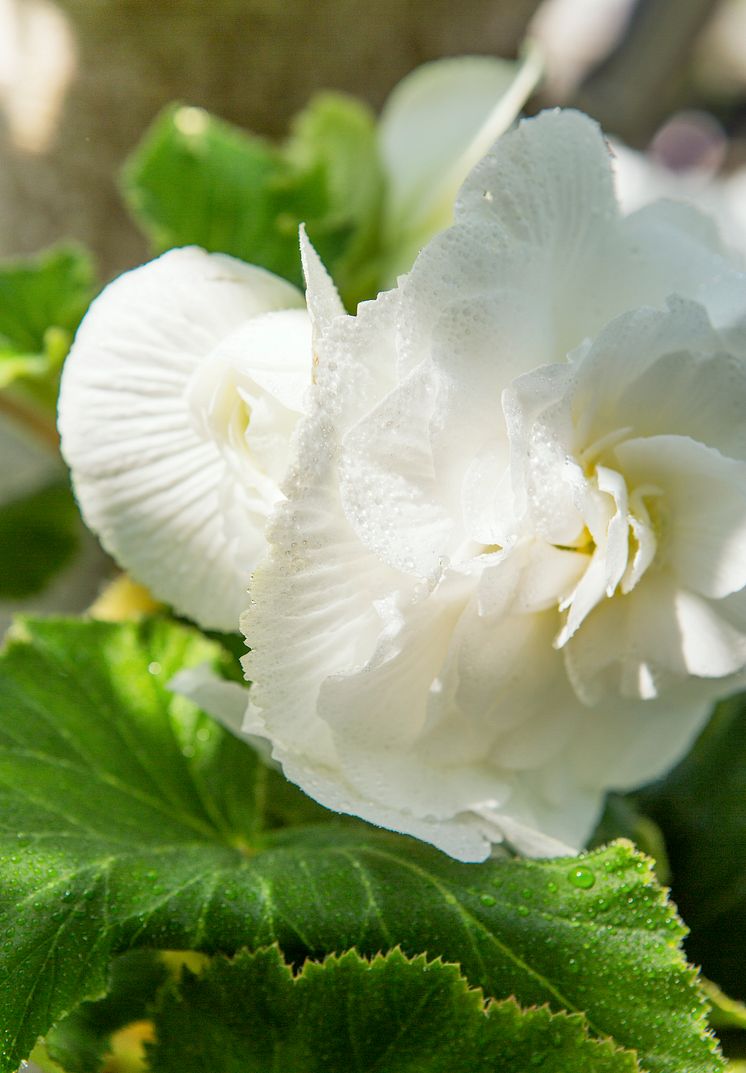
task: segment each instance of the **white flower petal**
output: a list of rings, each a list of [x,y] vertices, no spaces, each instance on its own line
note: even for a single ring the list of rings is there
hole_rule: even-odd
[[[450,540],[454,528],[453,515],[443,502],[434,464],[430,435],[431,424],[437,399],[437,382],[431,370],[424,367],[412,374],[367,416],[350,430],[342,441],[339,464],[340,497],[345,513],[363,543],[377,553],[383,561],[399,570],[419,576],[434,576],[450,550]]]
[[[493,339],[493,361],[483,370],[480,362],[470,369],[471,376],[486,374],[503,389],[512,378],[543,363],[557,361],[618,310],[605,254],[618,240],[619,221],[607,148],[597,124],[576,112],[543,113],[500,139],[465,182],[456,204],[456,226],[432,241],[418,259],[405,285],[406,306],[402,339],[407,362],[413,364],[430,351],[444,315],[466,304],[472,325],[504,326]],[[466,367],[471,343],[461,334],[460,346],[450,355],[445,350],[442,362]],[[567,299],[582,294],[583,303]],[[496,344],[501,358],[495,363]]]
[[[713,692],[712,683],[701,684],[695,681],[668,692],[660,698],[641,701],[609,696],[588,712],[581,729],[564,759],[565,776],[573,784],[589,780],[602,782],[607,788],[621,791],[633,789],[649,782],[668,770],[684,756],[709,718],[714,702],[723,692]]]
[[[308,307],[312,322],[317,329],[327,328],[335,318],[345,315],[343,303],[330,276],[307,236],[305,228],[302,224],[300,230],[300,242],[301,260],[307,287]]]
[[[226,256],[187,249],[174,251],[117,279],[94,303],[81,326],[64,370],[60,398],[60,425],[63,453],[71,468],[76,494],[86,519],[111,554],[158,597],[205,626],[234,630],[243,605],[250,571],[264,548],[263,529],[267,504],[248,502],[216,442],[197,427],[186,398],[191,378],[222,342],[248,320],[268,311],[303,306],[300,292],[271,274]],[[226,525],[226,513],[236,508],[239,518]]]
[[[236,370],[290,411],[303,412],[306,391],[312,382],[311,347],[311,331],[309,318],[305,309],[291,309],[256,315],[218,345],[211,359],[229,361]]]
[[[626,430],[625,436],[647,436],[665,433],[692,436],[734,457],[746,458],[746,427],[740,417],[746,407],[746,362],[727,352],[722,339],[712,328],[705,310],[697,303],[676,300],[665,313],[643,308],[615,318],[576,362],[572,404],[576,442],[588,445],[596,443],[616,430]]]
[[[240,736],[244,722],[248,701],[249,688],[236,682],[226,680],[218,676],[208,662],[195,667],[191,667],[178,672],[168,683],[168,687],[171,691],[187,698],[202,710],[215,718],[233,734]]]
[[[647,573],[633,592],[623,598],[600,603],[563,650],[569,675],[580,698],[587,704],[605,703],[614,695],[645,700],[664,695],[687,680],[724,678],[740,670],[746,660],[746,632],[733,626],[715,603],[679,587],[671,573]],[[724,687],[713,682],[708,688],[711,699],[718,697]]]
[[[708,597],[721,598],[743,588],[746,583],[746,463],[725,458],[716,450],[683,436],[664,435],[630,440],[616,446],[615,453],[630,484],[653,484],[662,490],[656,505],[661,514],[660,550],[682,585]]]
[[[247,676],[255,683],[252,694],[254,729],[263,726],[276,745],[289,735],[295,744],[302,735],[310,765],[334,763],[334,750],[328,729],[315,712],[321,683],[330,674],[348,672],[364,664],[374,652],[382,623],[376,605],[403,582],[400,574],[382,562],[361,541],[343,511],[336,465],[344,433],[366,415],[393,383],[393,336],[396,307],[385,300],[362,306],[357,317],[322,317],[318,327],[316,381],[310,394],[308,415],[297,430],[297,456],[283,486],[289,501],[279,505],[268,531],[271,552],[252,577],[251,604],[241,624],[251,650],[244,661]],[[309,294],[312,309],[317,298]],[[316,286],[309,276],[309,291]]]

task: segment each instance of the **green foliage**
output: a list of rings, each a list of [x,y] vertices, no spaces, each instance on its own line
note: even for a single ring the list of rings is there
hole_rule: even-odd
[[[0,505],[0,599],[15,599],[30,596],[40,591],[71,559],[78,546],[80,525],[77,508],[66,481],[59,481]]]
[[[722,1067],[704,1030],[705,1003],[679,948],[684,930],[653,876],[650,863],[624,842],[579,858],[542,861],[495,859],[480,865],[463,865],[420,843],[360,825],[323,824],[266,829],[267,804],[282,777],[264,767],[254,753],[166,688],[171,675],[183,667],[227,659],[218,645],[171,621],[116,625],[69,620],[22,623],[0,661],[0,1072],[10,1073],[56,1020],[106,992],[111,957],[137,947],[232,953],[277,943],[294,963],[355,947],[364,956],[399,945],[409,957],[424,953],[458,963],[469,982],[497,1000],[514,996],[523,1008],[547,1003],[553,1011],[584,1012],[592,1034],[636,1050],[647,1073],[713,1073]]]
[[[746,1000],[743,938],[746,934],[746,693],[723,703],[689,755],[663,780],[637,796],[639,806],[659,824],[664,833],[671,866],[673,895],[692,931],[687,945],[690,956],[703,965],[703,971],[735,998]]]
[[[46,1040],[47,1054],[64,1068],[81,1073],[99,1073],[112,1034],[128,1024],[145,1018],[159,988],[168,979],[168,969],[159,955],[151,950],[134,950],[112,961],[107,996],[98,1002],[85,1002],[49,1034]]]
[[[128,162],[123,175],[124,194],[130,208],[159,253],[173,246],[196,244],[208,250],[227,253],[268,269],[301,287],[302,283],[298,238],[299,224],[305,222],[310,236],[350,305],[374,292],[374,282],[366,263],[378,234],[382,187],[372,114],[359,102],[339,94],[322,94],[297,118],[287,145],[278,147],[198,109],[176,105],[166,109],[156,120]]]
[[[21,379],[29,391],[42,401],[53,402],[56,396],[56,379],[74,333],[94,294],[95,282],[93,267],[89,256],[83,249],[70,245],[60,245],[28,260],[0,264],[0,388],[4,388]]]
[[[481,993],[470,988],[456,966],[419,957],[409,961],[398,949],[367,962],[354,951],[328,958],[322,963],[307,962],[295,977],[276,947],[253,953],[241,953],[232,961],[218,959],[199,977],[190,975],[165,994],[155,1018],[157,1042],[149,1051],[153,1073],[175,1073],[208,1069],[213,1073],[265,1073],[270,1070],[299,1073],[495,1073],[499,1070],[521,1071],[540,1066],[543,1073],[635,1073],[639,1068],[633,1055],[588,1037],[582,1017],[551,1013],[547,1008],[521,1010],[513,999],[485,1004]]]

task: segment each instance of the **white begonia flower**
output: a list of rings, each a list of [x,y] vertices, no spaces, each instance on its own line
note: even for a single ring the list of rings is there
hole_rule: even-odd
[[[312,376],[310,324],[301,292],[270,273],[227,256],[188,248],[172,251],[112,282],[92,305],[81,326],[64,367],[60,393],[59,418],[62,452],[71,469],[75,492],[85,518],[111,555],[159,598],[210,629],[236,630],[252,568],[264,552],[264,528],[267,516],[280,497],[279,485],[285,472],[290,438]]]
[[[309,323],[301,294],[278,277],[229,257],[190,248],[171,252],[113,282],[91,307],[67,360],[60,395],[62,447],[84,517],[111,555],[159,598],[206,627],[236,630],[251,570],[264,552],[264,528],[268,512],[278,499],[291,436],[311,375],[312,358]],[[484,57],[451,58],[420,67],[399,84],[387,102],[380,129],[382,163],[388,179],[386,227],[393,260],[390,271],[408,268],[419,246],[450,221],[454,191],[486,146],[513,121],[539,76],[538,60],[532,51],[521,64]]]
[[[433,843],[456,858],[479,861],[503,838],[530,855],[583,846],[597,818],[606,789],[635,787],[666,770],[685,752],[717,698],[735,689],[746,662],[746,289],[707,220],[685,207],[661,203],[624,219],[615,201],[608,149],[593,121],[571,112],[544,114],[505,136],[471,174],[457,199],[455,227],[434,239],[399,286],[347,317],[312,250],[304,253],[317,366],[308,412],[296,429],[295,457],[268,532],[270,554],[255,573],[243,626],[251,650],[245,661],[250,703],[241,731],[268,738],[288,777],[325,805]]]

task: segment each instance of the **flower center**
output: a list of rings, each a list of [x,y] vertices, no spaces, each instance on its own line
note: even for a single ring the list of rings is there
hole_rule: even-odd
[[[560,603],[560,610],[567,611],[567,619],[555,642],[558,648],[567,643],[591,611],[605,598],[628,594],[635,588],[655,559],[660,540],[664,537],[665,516],[660,506],[661,489],[652,484],[642,484],[629,492],[624,476],[615,469],[601,464],[598,459],[602,451],[616,445],[627,434],[626,430],[619,430],[593,445],[581,454],[585,479],[579,491],[579,511],[586,524],[579,541],[575,542],[572,550],[588,554],[589,562],[575,589]]]
[[[246,393],[242,392],[238,383],[238,373],[233,362],[218,356],[212,356],[195,368],[186,390],[186,400],[193,425],[202,437],[215,443],[223,453],[248,454],[247,433],[252,419],[252,407]]]

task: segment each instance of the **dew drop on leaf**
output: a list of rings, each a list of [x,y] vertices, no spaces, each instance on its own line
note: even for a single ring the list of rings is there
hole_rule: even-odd
[[[482,893],[480,896],[480,902],[485,906],[490,907],[495,906],[496,902],[496,898],[492,895],[488,893]]]
[[[572,885],[581,889],[589,889],[595,885],[595,876],[592,870],[585,866],[576,866],[570,870],[567,878]]]

